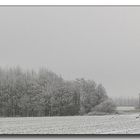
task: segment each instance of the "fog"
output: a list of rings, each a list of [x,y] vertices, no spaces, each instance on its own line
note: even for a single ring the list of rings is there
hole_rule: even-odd
[[[140,17],[140,7],[130,6],[78,6],[30,6],[27,7],[23,6],[1,6],[0,9],[0,64],[1,67],[11,67],[19,65],[21,68],[28,69],[33,69],[37,70],[41,67],[45,67],[53,71],[67,80],[73,80],[77,78],[82,78],[95,80],[98,83],[102,83],[110,97],[120,97],[118,96],[127,97],[137,97],[140,90]]]

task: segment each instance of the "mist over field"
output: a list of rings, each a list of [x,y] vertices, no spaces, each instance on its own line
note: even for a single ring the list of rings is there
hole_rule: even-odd
[[[25,69],[32,69],[37,70],[41,67],[45,67],[53,71],[67,80],[73,80],[77,78],[83,78],[93,80],[104,85],[107,91],[109,96],[114,97],[127,97],[125,96],[133,97],[133,96],[137,97],[140,90],[139,84],[140,78],[140,70],[139,61],[140,57],[139,53],[140,39],[140,15],[139,17],[140,7],[108,7],[110,6],[98,7],[94,6],[92,7],[84,6],[74,7],[70,6],[64,7],[59,6],[57,7],[48,6],[44,7],[12,7],[0,7],[0,15],[1,19],[0,26],[0,63],[1,67],[14,67],[18,65]]]

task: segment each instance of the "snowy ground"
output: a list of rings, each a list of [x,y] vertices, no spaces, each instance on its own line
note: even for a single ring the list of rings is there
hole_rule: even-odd
[[[122,111],[131,111],[135,110],[135,107],[133,106],[119,106],[118,105],[117,110]]]
[[[0,134],[135,134],[140,134],[140,118],[135,118],[139,115],[137,114],[130,114],[126,115],[117,115],[97,116],[84,116],[64,117],[31,117],[11,118],[0,118]]]

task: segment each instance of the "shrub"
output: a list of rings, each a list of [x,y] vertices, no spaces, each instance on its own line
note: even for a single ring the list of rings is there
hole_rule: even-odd
[[[112,100],[110,99],[108,99],[104,101],[98,105],[95,106],[92,110],[92,112],[97,111],[97,112],[101,112],[112,113],[116,111],[116,106]]]

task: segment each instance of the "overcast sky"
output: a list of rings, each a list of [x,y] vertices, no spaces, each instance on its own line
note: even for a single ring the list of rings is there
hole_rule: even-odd
[[[23,68],[28,69],[32,68],[36,70],[41,67],[45,67],[53,71],[58,74],[61,74],[64,79],[72,80],[78,78],[93,79],[98,83],[102,83],[105,88],[106,88],[108,95],[115,97],[123,96],[137,97],[140,90],[140,7],[98,7],[70,7],[0,7],[0,67],[11,67],[19,65]]]

